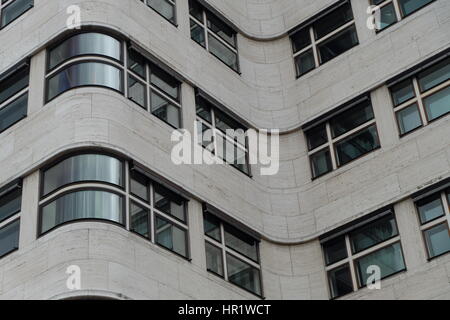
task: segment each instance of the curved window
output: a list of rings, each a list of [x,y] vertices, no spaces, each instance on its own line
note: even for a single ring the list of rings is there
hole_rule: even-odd
[[[123,163],[119,160],[110,156],[98,154],[80,154],[66,159],[43,172],[43,187],[42,194],[46,195],[59,188],[72,183],[84,181],[91,181],[102,182],[112,184],[119,186],[123,186]]]
[[[42,207],[41,218],[41,233],[45,233],[55,227],[69,221],[88,219],[97,219],[106,220],[122,224],[124,223],[123,214],[123,197],[111,192],[97,190],[82,190],[66,194],[62,196]]]
[[[48,62],[49,63],[48,68],[52,69],[71,58],[84,55],[96,55],[108,57],[122,62],[121,46],[121,42],[114,38],[105,34],[97,33],[82,33],[71,37],[60,44],[56,47],[50,50]]]
[[[55,75],[49,78],[47,84],[47,99],[50,100],[64,92],[77,87],[86,86],[100,86],[110,88],[118,91],[122,91],[122,71],[119,69],[109,64],[97,62],[83,62],[81,63],[73,64]]]

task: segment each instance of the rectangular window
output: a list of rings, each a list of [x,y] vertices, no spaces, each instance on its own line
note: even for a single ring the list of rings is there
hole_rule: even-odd
[[[350,1],[344,1],[335,8],[329,9],[311,22],[304,26],[299,28],[290,36],[293,49],[297,76],[299,77],[327,62],[354,47],[359,43]]]
[[[204,225],[207,267],[208,271],[258,296],[262,296],[261,279],[261,270],[259,258],[259,241],[240,230],[222,221],[218,218],[206,211],[204,212]]]
[[[4,27],[9,24],[23,14],[34,6],[34,0],[1,0],[0,5],[0,30]]]
[[[141,0],[141,2],[145,3],[149,7],[151,8],[159,14],[164,18],[170,22],[175,25],[176,23],[176,1],[174,0]]]
[[[345,229],[335,236],[331,235],[322,241],[322,246],[330,290],[330,294],[333,299],[355,291],[367,285],[367,280],[372,273],[371,268],[378,267],[381,273],[381,279],[382,279],[406,269],[401,246],[400,239],[394,214],[392,209],[368,219],[368,222],[361,222],[352,227]]]
[[[21,181],[14,181],[13,183],[9,184],[2,188],[0,188],[0,258],[18,249],[19,243],[20,213],[21,209],[22,195]]]
[[[418,212],[421,229],[427,251],[428,257],[430,259],[440,256],[450,251],[450,232],[449,228],[450,214],[450,188],[448,190],[436,193],[423,199],[416,201],[416,207]]]
[[[369,0],[369,2],[372,6],[372,14],[374,15],[375,19],[376,30],[379,31],[383,30],[410,15],[425,6],[435,1],[436,0]]]
[[[133,169],[130,173],[130,230],[148,239],[154,243],[179,255],[188,258],[189,254],[188,249],[188,234],[187,215],[186,200],[172,191],[142,175]]]
[[[189,0],[190,21],[191,39],[199,44],[224,63],[235,71],[239,73],[239,65],[237,45],[237,32],[218,17],[204,7],[195,0]]]
[[[29,74],[29,65],[24,65],[12,73],[4,76],[0,76],[0,133],[4,131],[27,116],[28,98]]]
[[[250,170],[248,148],[248,141],[246,135],[247,128],[243,126],[237,121],[213,105],[208,101],[199,95],[196,96],[197,111],[197,120],[196,124],[199,144],[223,161],[231,165],[245,174],[250,175]]]
[[[377,129],[371,102],[369,98],[364,98],[361,102],[357,102],[345,110],[332,117],[328,120],[306,130],[305,135],[306,135],[313,178],[317,178],[350,162],[380,147]]]
[[[394,84],[390,86],[390,90],[400,134],[402,136],[430,123],[431,122],[446,115],[450,112],[450,58],[446,58],[441,61],[419,72],[413,76]]]
[[[149,61],[136,51],[129,49],[127,62],[128,76],[128,98],[136,103],[140,106],[171,126],[177,128],[181,128],[181,82],[153,63]]]

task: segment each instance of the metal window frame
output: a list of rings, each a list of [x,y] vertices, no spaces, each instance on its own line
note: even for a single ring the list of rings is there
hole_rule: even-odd
[[[3,19],[3,10],[13,3],[13,2],[17,0],[8,0],[4,3],[1,3],[1,0],[0,1],[0,31],[12,23],[23,15],[27,12],[34,7],[34,0],[32,4],[32,5],[27,8],[29,9],[27,9],[15,18],[6,24],[4,25],[3,26],[1,22]]]
[[[174,17],[173,21],[172,21],[166,17],[160,12],[149,4],[149,0],[140,0],[142,3],[151,9],[164,19],[174,26],[177,27],[178,27],[177,18],[177,9],[176,0],[163,0],[166,2],[171,5],[172,5],[173,9]]]

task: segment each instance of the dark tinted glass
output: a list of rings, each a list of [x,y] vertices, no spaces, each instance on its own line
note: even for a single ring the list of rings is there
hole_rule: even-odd
[[[215,119],[216,123],[215,124],[217,129],[221,130],[222,132],[227,133],[227,130],[236,130],[241,129],[245,130],[245,128],[238,122],[221,111],[217,109],[216,108],[214,112],[215,114]]]
[[[252,266],[236,258],[229,254],[227,254],[227,262],[228,278],[230,282],[239,286],[257,295],[261,295],[261,288],[260,271]]]
[[[403,16],[406,16],[416,11],[422,7],[430,3],[435,0],[399,0],[399,5]]]
[[[223,277],[224,275],[223,261],[222,250],[219,248],[207,242],[206,243],[206,258],[207,270],[212,272]]]
[[[145,80],[146,80],[146,72],[145,68],[146,62],[145,58],[134,50],[129,50],[128,53],[128,68],[135,73],[140,76]]]
[[[43,233],[61,224],[71,221],[86,219],[101,219],[123,224],[123,198],[117,194],[104,191],[90,190],[84,190],[63,195],[42,208],[41,221],[41,228],[40,232]]]
[[[317,177],[329,172],[333,170],[332,165],[330,152],[328,147],[325,149],[320,151],[310,156],[313,177]]]
[[[391,94],[393,99],[394,105],[395,106],[401,105],[403,103],[415,97],[415,94],[413,86],[411,79],[408,79],[404,81],[397,84],[390,88]]]
[[[0,197],[0,222],[8,218],[17,213],[21,210],[22,190],[19,188],[17,188],[13,190]]]
[[[197,115],[209,123],[212,123],[212,115],[211,110],[212,108],[209,103],[202,98],[198,96],[196,100],[196,109]]]
[[[190,22],[191,35],[191,39],[198,43],[199,44],[204,47],[206,47],[205,32],[204,28],[195,22],[191,19]]]
[[[203,9],[201,5],[195,0],[189,0],[189,11],[190,15],[191,15],[201,22],[203,22]]]
[[[165,71],[160,68],[154,64],[150,64],[150,81],[152,84],[177,101],[179,101],[179,94],[180,82]]]
[[[176,194],[160,185],[156,184],[154,186],[154,207],[159,210],[165,213],[169,214],[182,221],[186,221],[185,210],[185,200]]]
[[[321,63],[325,63],[341,54],[350,49],[358,44],[358,39],[356,29],[353,25],[352,27],[346,29],[323,42],[318,45],[318,49],[320,54],[320,59]]]
[[[173,4],[166,0],[147,0],[147,4],[165,18],[173,23],[175,23],[175,8]]]
[[[350,3],[345,3],[347,4],[342,5],[314,23],[313,26],[317,40],[321,38],[353,19],[353,15]]]
[[[374,115],[371,102],[367,100],[363,102],[342,113],[331,119],[330,124],[333,138],[337,137],[367,122],[373,119]]]
[[[225,245],[234,250],[255,261],[258,261],[258,243],[255,239],[250,236],[231,226],[232,225],[224,224],[225,238]]]
[[[345,238],[344,236],[341,236],[326,242],[322,245],[323,247],[326,265],[330,265],[344,259],[348,257],[346,245]]]
[[[350,271],[348,264],[347,264],[328,272],[328,277],[330,288],[332,298],[336,298],[347,294],[353,292],[353,286]]]
[[[341,166],[379,147],[380,146],[378,138],[378,134],[375,125],[370,127],[352,135],[345,139],[339,142],[335,145],[337,156],[338,165]]]
[[[19,92],[27,87],[29,83],[29,68],[23,68],[1,82],[0,83],[0,104],[1,104]]]
[[[221,242],[220,220],[211,214],[205,213],[204,216],[204,230],[205,234],[214,239],[220,242]]]
[[[1,257],[19,248],[19,234],[20,224],[19,220],[17,220],[11,223],[0,229],[0,257]]]
[[[114,38],[108,35],[99,33],[81,33],[66,40],[53,49],[50,50],[49,55],[49,69],[51,69],[70,58],[82,55],[99,55],[108,57],[117,60],[121,60],[121,42]]]
[[[312,50],[309,50],[304,53],[301,54],[295,58],[295,62],[296,66],[297,76],[300,76],[307,73],[312,70],[316,67],[314,55]]]
[[[445,60],[418,74],[418,79],[419,85],[421,92],[427,91],[428,90],[450,79],[450,58],[446,58]]]
[[[181,125],[180,123],[181,121],[181,112],[180,108],[171,103],[169,100],[156,93],[154,90],[152,90],[150,99],[151,103],[151,113],[160,119],[174,127],[178,129]]]
[[[448,227],[446,223],[440,224],[432,228],[425,231],[424,233],[427,246],[428,252],[429,257],[432,258],[441,255],[450,251],[450,233]]]
[[[393,24],[397,22],[397,18],[395,10],[393,3],[391,3],[380,8],[379,17],[379,24],[377,27],[378,30],[382,30]]]
[[[417,208],[418,210],[421,223],[424,224],[433,220],[440,217],[445,215],[445,213],[440,193],[436,193],[436,194],[421,200],[416,203]]]
[[[378,244],[391,238],[399,234],[398,232],[395,220],[393,215],[389,215],[362,227],[350,233],[350,240],[352,248],[353,253],[357,253]]]
[[[28,92],[12,102],[0,109],[0,132],[5,130],[27,116],[28,94]]]
[[[299,51],[311,44],[311,41],[310,28],[308,27],[305,28],[300,30],[291,36],[291,39],[293,46],[294,53]]]
[[[133,202],[131,202],[130,207],[130,230],[148,238],[150,237],[149,214],[148,209],[144,208],[145,207],[140,206]]]
[[[17,18],[29,9],[33,7],[34,3],[34,0],[15,0],[7,6],[2,9],[1,14],[1,21],[0,28],[5,26]]]
[[[325,124],[321,124],[321,125],[307,131],[306,134],[308,142],[308,150],[312,150],[328,142],[328,139],[326,130],[326,126]]]
[[[82,63],[78,63],[70,66],[48,79],[47,84],[47,99],[50,100],[62,93],[74,88],[84,86],[103,86],[118,91],[122,91],[122,71],[112,65],[95,62],[84,62]]]
[[[450,112],[450,86],[430,96],[429,96],[423,100],[428,119],[431,121],[445,115]]]
[[[213,14],[208,12],[207,15],[207,24],[208,28],[216,34],[222,39],[233,47],[237,46],[236,45],[236,32],[231,28],[214,15]]]
[[[412,105],[405,108],[401,110],[396,113],[401,134],[405,134],[417,128],[422,126],[422,122],[420,114],[418,108],[417,104],[412,104]]]
[[[156,222],[155,239],[156,243],[182,256],[187,257],[187,245],[186,241],[187,235],[186,231],[180,228],[168,221],[159,217],[156,217]]]
[[[128,77],[128,97],[133,101],[138,104],[143,108],[146,109],[146,86],[141,82],[134,77],[130,75]]]
[[[148,178],[143,175],[142,175],[134,170],[130,171],[130,190],[132,194],[144,200],[149,201],[149,188],[150,182]]]
[[[238,58],[236,53],[223,44],[213,36],[209,34],[208,35],[208,43],[209,51],[220,60],[230,67],[231,68],[236,71],[238,71]]]

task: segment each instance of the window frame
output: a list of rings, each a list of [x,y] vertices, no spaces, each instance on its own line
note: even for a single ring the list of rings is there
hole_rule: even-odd
[[[321,240],[322,254],[328,285],[329,299],[334,300],[354,293],[361,289],[365,288],[368,285],[360,283],[360,279],[357,264],[360,259],[383,249],[399,244],[404,265],[404,269],[395,272],[387,276],[382,277],[380,281],[394,276],[400,273],[407,271],[407,266],[397,220],[393,207],[376,218],[364,218],[367,222],[358,223],[355,227],[335,234]],[[388,238],[381,242],[356,253],[353,253],[353,250],[350,237],[351,233],[385,218],[391,214],[395,222],[395,226],[397,231],[397,235]],[[346,265],[348,266],[352,283],[353,291],[343,295],[337,296],[333,296],[329,274],[333,271]],[[326,265],[326,259],[324,247],[324,244],[339,237],[344,237],[347,257],[331,264]]]
[[[425,68],[419,70],[412,75],[395,82],[389,85],[388,86],[393,111],[400,138],[401,138],[420,129],[429,125],[429,124],[449,115],[450,111],[435,118],[430,120],[426,109],[424,100],[431,96],[447,89],[450,87],[450,79],[447,80],[425,91],[421,92],[419,82],[419,74],[432,68],[438,64],[448,59],[450,64],[450,56],[447,56],[431,64]],[[401,131],[401,127],[398,116],[398,113],[414,105],[416,103],[421,122],[421,125],[407,132],[403,133]],[[413,97],[398,105],[396,105],[392,88],[405,81],[409,81],[413,88],[414,97]]]
[[[292,31],[290,33],[290,41],[293,54],[294,67],[296,72],[296,80],[302,77],[323,65],[333,60],[352,49],[360,44],[359,38],[356,26],[356,20],[350,0],[342,0],[326,9],[313,18],[302,26],[297,27]],[[338,55],[322,63],[319,50],[319,46],[323,43],[337,35],[342,34],[346,31],[352,28],[355,28],[356,43],[350,48]],[[314,27],[314,23],[315,23],[322,18],[340,8],[349,3],[353,18],[347,22],[320,38],[316,39],[316,33]],[[297,58],[304,54],[306,54],[310,51],[312,51],[315,67],[301,74],[299,72],[297,65]],[[294,43],[293,39],[294,35],[307,29],[310,38],[309,44],[297,51],[295,51]]]
[[[165,1],[171,5],[172,5],[173,9],[173,13],[174,13],[173,17],[173,21],[172,21],[166,17],[160,12],[149,4],[149,0],[140,0],[141,4],[142,3],[160,16],[171,24],[177,28],[178,26],[178,24],[177,19],[178,21],[177,14],[177,7],[176,0],[163,0]]]
[[[2,25],[3,17],[3,12],[8,6],[12,4],[16,1],[19,1],[17,0],[6,0],[3,4],[1,0],[0,1],[0,31],[12,23],[34,7],[34,0],[32,3],[28,8],[15,18],[4,25]]]
[[[322,121],[317,122],[317,124],[311,125],[306,129],[303,129],[307,147],[307,152],[309,159],[312,180],[315,180],[341,168],[381,148],[381,143],[376,117],[370,97],[366,96],[358,100],[338,109],[342,109],[333,114],[329,117]],[[376,141],[378,145],[377,147],[343,164],[339,164],[336,146],[341,142],[366,130],[374,127],[376,134]],[[350,130],[333,138],[331,123],[333,119],[357,106],[365,101],[369,102],[372,109],[373,117],[371,120],[366,121]],[[331,170],[315,176],[312,160],[313,156],[327,149],[330,154],[331,166]],[[309,149],[309,145],[308,132],[324,124],[327,136],[327,141],[324,143],[310,150]]]
[[[262,276],[262,271],[260,251],[260,242],[259,240],[240,230],[234,226],[224,221],[220,218],[206,210],[203,210],[202,221],[204,225],[205,216],[208,215],[213,216],[219,224],[220,236],[220,241],[217,240],[206,234],[203,227],[203,233],[205,245],[205,253],[206,251],[206,243],[220,249],[221,253],[222,262],[223,276],[209,269],[207,265],[206,266],[207,272],[222,279],[227,282],[248,292],[264,300],[264,292]],[[259,272],[259,284],[261,291],[260,295],[246,288],[240,286],[232,282],[228,278],[228,274],[227,255],[230,255],[234,258],[258,270]],[[256,243],[257,261],[256,261],[233,249],[226,244],[225,237],[225,226],[226,224],[240,231],[248,236],[253,238]]]
[[[19,242],[17,247],[10,250],[1,255],[0,256],[0,260],[18,250],[20,245],[20,224],[22,208],[23,200],[23,195],[22,180],[18,179],[6,185],[0,189],[0,198],[16,190],[20,190],[21,195],[20,196],[20,208],[12,213],[8,216],[0,221],[0,231],[5,228],[15,223],[19,223],[19,227],[18,236]]]
[[[192,38],[190,35],[192,41],[196,43],[201,47],[207,51],[229,68],[241,76],[241,69],[239,56],[238,37],[238,32],[221,18],[215,14],[211,12],[200,3],[196,0],[192,0],[202,9],[202,14],[203,22],[200,21],[195,17],[189,13],[189,22],[193,21],[196,24],[203,28],[203,32],[205,41],[205,46],[203,46]],[[214,16],[224,24],[234,31],[235,37],[235,45],[234,47],[213,32],[208,26],[208,13]],[[236,56],[236,69],[235,69],[226,63],[209,49],[209,34],[213,37],[228,49],[233,52]]]
[[[447,188],[436,192],[429,195],[429,197],[439,194],[440,196],[440,203],[442,207],[444,212],[443,216],[438,217],[423,223],[420,217],[420,213],[418,203],[421,199],[414,201],[414,205],[416,212],[416,216],[418,220],[419,228],[422,235],[423,244],[426,254],[428,262],[450,253],[450,251],[445,252],[431,257],[429,249],[427,242],[425,233],[431,229],[440,225],[446,225],[450,237],[450,203],[449,199],[450,195],[450,189]],[[427,197],[422,198],[426,199]]]

